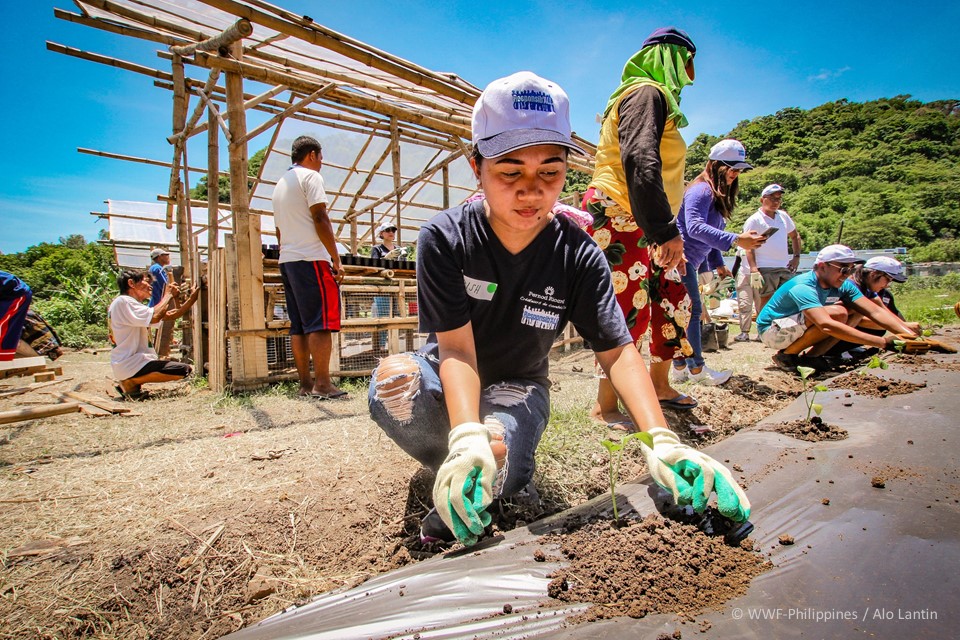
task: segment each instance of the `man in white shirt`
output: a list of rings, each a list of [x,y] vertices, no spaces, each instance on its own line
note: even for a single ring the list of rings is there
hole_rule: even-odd
[[[756,249],[746,251],[747,262],[750,268],[751,285],[760,292],[760,309],[766,304],[777,289],[795,275],[799,263],[801,248],[801,239],[791,218],[787,213],[779,208],[782,202],[784,190],[779,184],[770,184],[763,189],[761,195],[761,207],[744,223],[744,231],[754,231],[767,235],[768,239],[765,243]],[[792,256],[788,254],[788,241],[792,249]]]
[[[279,180],[273,194],[273,210],[280,250],[279,263],[290,322],[291,347],[300,383],[299,395],[321,399],[341,398],[348,395],[334,385],[330,376],[329,364],[332,347],[332,332],[340,330],[340,306],[339,285],[344,275],[334,233],[327,211],[327,198],[319,171],[322,166],[322,148],[318,141],[308,136],[300,136],[292,144],[291,157],[294,164]],[[310,367],[312,359],[313,375]]]
[[[157,305],[149,306],[141,302],[151,297],[151,278],[141,271],[127,270],[121,272],[117,279],[120,295],[113,300],[108,310],[108,322],[111,339],[115,345],[111,353],[111,365],[114,376],[120,382],[115,388],[124,399],[143,399],[146,395],[140,385],[182,379],[191,373],[192,367],[183,363],[160,359],[149,343],[149,326],[164,319],[174,320],[180,313],[179,309],[168,310],[171,301],[179,292],[176,283],[168,283]],[[197,286],[194,293],[200,292]]]

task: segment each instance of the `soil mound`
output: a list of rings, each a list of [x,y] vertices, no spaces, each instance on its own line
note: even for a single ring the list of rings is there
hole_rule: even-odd
[[[767,430],[777,432],[798,439],[813,442],[818,442],[826,440],[842,440],[847,438],[849,434],[845,429],[824,423],[818,417],[814,420],[804,420],[800,419],[775,425]]]
[[[832,381],[831,386],[838,388],[847,389],[863,396],[882,397],[893,395],[907,394],[922,388],[926,387],[926,383],[914,383],[903,380],[888,380],[872,374],[850,373],[839,377]]]
[[[657,515],[616,528],[611,521],[594,522],[561,536],[561,553],[571,564],[553,573],[548,592],[551,597],[566,602],[589,602],[595,605],[579,616],[570,618],[570,622],[584,622],[620,616],[640,618],[653,613],[673,613],[689,617],[708,609],[717,608],[727,601],[745,593],[751,580],[773,566],[759,555],[744,548],[727,546],[720,537],[707,536],[695,527],[665,519]]]

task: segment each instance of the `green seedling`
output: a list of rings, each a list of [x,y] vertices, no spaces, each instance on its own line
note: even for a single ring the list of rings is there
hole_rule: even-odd
[[[887,369],[889,364],[878,356],[880,355],[874,355],[867,363],[859,372],[860,375],[866,375],[866,369]]]
[[[932,330],[928,329],[924,329],[921,333],[924,338],[932,336],[934,332]]]
[[[815,400],[817,392],[824,392],[828,390],[827,386],[821,383],[811,386],[809,379],[815,372],[814,368],[799,366],[797,368],[804,386],[803,387],[804,400],[808,407],[808,411],[806,417],[807,422],[811,419],[811,413],[815,412],[818,417],[821,413],[823,408],[822,404],[816,403]],[[808,389],[810,392],[808,396]]]
[[[633,439],[639,439],[651,449],[653,446],[653,441],[651,436],[645,432],[636,432],[625,436],[618,441],[607,439],[601,440],[602,446],[607,449],[610,455],[609,466],[609,479],[613,511],[613,517],[615,522],[619,521],[615,491],[619,476],[620,463],[625,446]]]

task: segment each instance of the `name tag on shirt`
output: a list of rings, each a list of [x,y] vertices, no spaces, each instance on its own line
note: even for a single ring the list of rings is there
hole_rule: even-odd
[[[491,301],[498,285],[495,283],[475,279],[464,275],[464,282],[467,294],[472,298],[485,301]]]

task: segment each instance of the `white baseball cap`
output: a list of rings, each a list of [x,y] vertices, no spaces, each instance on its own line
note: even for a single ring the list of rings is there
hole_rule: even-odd
[[[754,167],[745,161],[746,154],[744,146],[738,140],[732,139],[724,139],[714,145],[711,149],[708,158],[711,160],[723,162],[727,166],[734,169],[746,170]]]
[[[381,224],[376,228],[376,236],[381,237],[384,232],[390,229],[397,230],[396,225],[390,222],[385,222]]]
[[[524,147],[546,144],[554,144],[564,146],[576,153],[584,155],[583,150],[573,142],[569,113],[569,101],[566,93],[559,86],[528,71],[521,71],[492,82],[486,87],[474,106],[472,121],[472,142],[483,158],[497,157]]]
[[[823,248],[816,256],[815,264],[828,262],[849,263],[863,263],[864,259],[858,259],[850,248],[844,245],[838,244],[834,244]]]
[[[154,248],[150,253],[151,260],[155,260],[159,257],[163,255],[169,255],[169,251],[165,249],[161,248]]]
[[[895,282],[905,282],[907,278],[902,264],[895,259],[887,256],[876,256],[869,259],[864,265],[864,269],[879,271],[887,275]]]
[[[775,183],[767,186],[762,190],[761,194],[761,198],[767,197],[775,193],[782,193],[786,190],[780,185]]]

